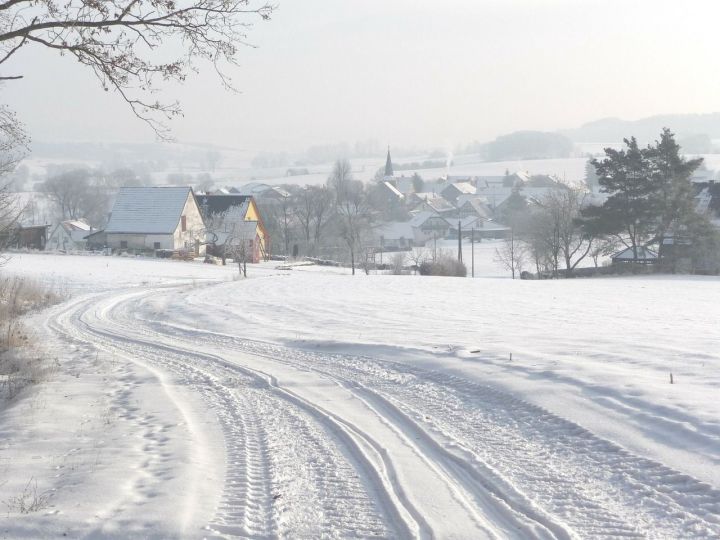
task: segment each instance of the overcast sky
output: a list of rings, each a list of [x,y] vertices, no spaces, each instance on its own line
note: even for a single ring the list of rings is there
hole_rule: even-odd
[[[520,129],[554,130],[609,116],[634,119],[655,114],[720,111],[720,79],[718,37],[720,1],[603,0],[279,0],[279,8],[270,21],[256,24],[248,37],[258,48],[241,50],[240,67],[232,73],[241,95],[226,93],[209,69],[167,95],[181,99],[186,117],[172,122],[174,133],[180,141],[213,143],[253,150],[270,149],[300,150],[312,144],[371,139],[397,146],[451,147]],[[5,84],[2,100],[18,111],[36,140],[154,140],[151,131],[131,115],[117,95],[103,92],[91,74],[67,57],[29,48],[11,66],[25,74],[25,80]]]

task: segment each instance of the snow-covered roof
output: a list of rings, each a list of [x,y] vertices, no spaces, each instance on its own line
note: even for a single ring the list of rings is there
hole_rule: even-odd
[[[399,191],[388,181],[384,181],[383,183],[386,188],[394,195],[399,199],[405,198],[404,197],[404,195]]]
[[[448,201],[441,197],[425,200],[424,200],[417,204],[414,209],[419,209],[428,208],[436,213],[440,213],[449,212],[455,210],[455,207]]]
[[[174,232],[180,220],[188,195],[193,194],[190,187],[124,187],[119,190],[108,224],[105,229],[106,233],[168,234]]]
[[[448,188],[452,186],[457,189],[460,193],[467,194],[475,194],[476,190],[475,186],[468,182],[457,182],[451,184]]]
[[[427,200],[442,199],[442,195],[438,193],[434,192],[420,192],[412,194],[415,195],[413,196],[423,200]]]
[[[525,171],[518,171],[513,174],[522,181],[524,182],[528,182],[532,179],[529,173]]]
[[[70,231],[74,230],[83,231],[91,231],[91,226],[86,222],[82,220],[69,220],[61,222],[66,230]]]
[[[262,194],[267,196],[268,192],[272,192],[284,198],[290,197],[290,193],[286,190],[282,188],[277,186],[273,186],[270,190],[263,190]]]
[[[648,260],[657,259],[657,253],[644,246],[637,246],[637,258],[640,260]],[[612,256],[612,259],[625,260],[634,260],[634,253],[632,248],[627,248],[619,252]]]
[[[461,196],[462,200],[459,196],[457,203],[457,207],[461,208],[466,205],[470,205],[478,215],[488,218],[490,217],[490,211],[488,207],[485,199],[480,197],[474,196]]]
[[[252,195],[261,193],[268,190],[273,187],[265,183],[257,182],[251,182],[239,188],[236,192],[242,195]]]
[[[501,175],[491,176],[484,175],[482,176],[478,176],[475,180],[477,188],[479,189],[482,187],[488,187],[492,185],[498,185],[502,186],[507,178],[505,175]]]
[[[228,213],[231,209],[234,214],[241,215],[243,220],[253,197],[247,195],[224,194],[226,195],[202,195],[197,197],[199,207],[204,216],[224,214]]]

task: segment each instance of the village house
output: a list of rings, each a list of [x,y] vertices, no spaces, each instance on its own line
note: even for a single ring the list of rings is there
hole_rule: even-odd
[[[380,251],[393,251],[408,250],[415,246],[413,229],[410,222],[394,222],[387,223],[378,228],[376,232],[378,239],[376,244]]]
[[[67,220],[57,224],[52,230],[49,235],[45,249],[50,250],[73,251],[81,251],[87,249],[87,241],[86,237],[93,232],[92,227],[86,222],[82,220]]]
[[[270,239],[253,196],[246,195],[200,195],[198,199],[199,207],[207,226],[207,241],[210,254],[221,257],[225,256],[230,252],[236,250],[239,243],[246,243],[248,247],[246,251],[253,254],[246,261],[256,263],[263,259],[268,260],[270,253]]]
[[[448,185],[441,191],[441,195],[449,202],[454,205],[456,204],[458,198],[462,195],[476,195],[476,188],[471,182],[456,182]]]
[[[416,245],[423,245],[430,240],[436,240],[445,238],[448,234],[450,229],[450,223],[441,216],[433,212],[421,212],[417,214],[411,219],[409,223],[413,231],[413,237]]]
[[[411,208],[410,212],[414,214],[422,212],[430,212],[442,215],[451,215],[457,210],[453,205],[442,197],[438,196],[422,200]]]
[[[410,221],[386,223],[376,230],[376,246],[383,251],[406,250],[416,246],[424,246],[429,240],[440,240],[448,237],[451,227],[450,222],[434,212],[424,211],[414,215]]]
[[[706,215],[715,226],[720,229],[720,183],[711,180],[704,182],[693,182],[695,193],[696,208],[699,213]]]
[[[103,232],[106,247],[116,251],[133,251],[142,252],[164,250],[181,251],[196,255],[205,255],[205,225],[192,189],[188,187],[122,187],[119,192],[106,227]]]
[[[458,198],[456,211],[451,215],[454,217],[458,217],[463,218],[472,216],[486,219],[490,219],[492,216],[492,212],[486,203],[484,198],[473,196],[463,196]]]
[[[489,219],[473,215],[469,215],[458,219],[446,218],[450,225],[448,236],[451,238],[457,238],[459,233],[458,225],[460,228],[463,239],[474,237],[477,242],[483,239],[501,239],[509,236],[510,228],[506,226]]]
[[[440,199],[444,200],[440,194],[435,192],[418,192],[407,195],[406,199],[406,203],[411,207],[415,207],[421,203],[426,202],[430,200]]]

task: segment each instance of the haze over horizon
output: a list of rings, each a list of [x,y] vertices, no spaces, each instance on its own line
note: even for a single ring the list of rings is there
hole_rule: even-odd
[[[375,139],[383,145],[451,147],[522,129],[550,131],[576,127],[586,122],[610,116],[630,120],[658,114],[720,111],[719,75],[715,72],[713,39],[720,6],[710,1],[695,2],[693,10],[674,2],[641,0],[630,5],[597,0],[501,1],[451,0],[440,4],[426,0],[360,1],[308,0],[304,2],[281,2],[271,21],[255,24],[247,39],[258,47],[241,50],[241,66],[231,73],[241,94],[226,93],[209,66],[181,86],[169,87],[161,99],[179,98],[186,115],[170,124],[177,141],[209,143],[255,150],[301,150],[312,144]],[[28,46],[8,68],[23,72],[24,80],[5,83],[3,101],[17,111],[34,140],[154,141],[154,135],[146,125],[135,118],[117,94],[103,91],[90,72],[71,58]]]

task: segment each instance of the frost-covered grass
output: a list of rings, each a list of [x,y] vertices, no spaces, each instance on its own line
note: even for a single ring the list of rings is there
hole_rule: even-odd
[[[16,275],[5,275],[0,277],[0,398],[13,399],[26,387],[32,384],[36,384],[46,378],[53,369],[53,364],[40,347],[31,328],[23,322],[23,317],[32,312],[40,310],[61,301],[63,297],[60,293],[29,278]]]

